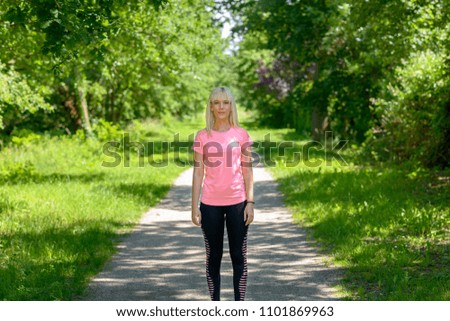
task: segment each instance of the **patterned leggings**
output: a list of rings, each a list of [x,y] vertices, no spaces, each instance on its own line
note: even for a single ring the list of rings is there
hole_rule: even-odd
[[[223,250],[224,225],[226,224],[227,228],[229,247],[233,270],[234,297],[236,301],[243,301],[245,296],[247,281],[247,236],[248,226],[245,225],[244,218],[244,210],[246,205],[246,201],[238,204],[226,206],[214,206],[201,203],[200,205],[202,230],[204,236],[206,251],[206,272],[208,287],[212,301],[220,301],[220,268]]]

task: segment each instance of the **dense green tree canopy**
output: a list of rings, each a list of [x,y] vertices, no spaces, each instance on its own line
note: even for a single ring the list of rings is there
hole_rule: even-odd
[[[300,131],[310,131],[315,139],[319,139],[321,132],[332,129],[337,136],[357,142],[365,142],[369,148],[385,152],[380,157],[393,157],[401,160],[413,158],[429,164],[448,164],[449,156],[448,152],[450,108],[449,77],[450,4],[443,0],[423,1],[415,0],[395,1],[373,0],[305,0],[299,1],[239,0],[235,1],[221,1],[221,5],[233,11],[236,16],[237,24],[233,31],[244,38],[236,57],[241,64],[240,77],[250,94],[246,104],[250,108],[257,108],[262,123],[280,126],[291,126]]]
[[[0,4],[1,23],[0,34],[0,61],[3,65],[1,72],[19,77],[17,83],[23,82],[41,104],[32,109],[22,106],[14,106],[6,96],[0,96],[0,115],[4,114],[3,125],[5,134],[21,127],[37,130],[42,130],[59,128],[65,132],[71,133],[82,126],[90,131],[91,124],[103,119],[115,122],[126,122],[135,118],[156,117],[165,113],[181,116],[197,110],[203,106],[207,92],[214,83],[225,46],[214,18],[212,1],[205,0],[175,1],[126,1],[116,0],[94,1],[5,1]],[[34,113],[38,108],[52,106],[38,113]],[[25,118],[24,111],[29,114]]]
[[[449,61],[450,51],[450,3],[444,0],[410,0],[396,1],[374,0],[292,0],[286,1],[264,0],[170,0],[97,0],[41,0],[37,1],[8,0],[0,2],[0,81],[9,85],[0,90],[0,115],[3,134],[10,134],[21,128],[38,131],[55,130],[71,133],[82,127],[89,132],[92,125],[101,120],[124,123],[136,118],[158,117],[166,113],[181,116],[203,109],[205,96],[213,85],[225,82],[236,90],[239,102],[255,112],[260,123],[269,126],[292,127],[319,140],[327,130],[332,130],[335,136],[364,144],[377,159],[416,160],[429,165],[448,165],[450,133]],[[221,38],[216,12],[224,9],[232,13],[235,21],[234,33],[242,39],[232,56],[225,55],[226,41]]]

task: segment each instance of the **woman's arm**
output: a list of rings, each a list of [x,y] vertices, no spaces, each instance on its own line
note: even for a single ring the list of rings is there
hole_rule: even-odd
[[[253,176],[251,150],[251,146],[248,146],[242,154],[241,161],[246,194],[246,198],[248,202],[254,202],[254,195],[253,191],[254,187]],[[253,222],[254,215],[254,203],[247,203],[244,213],[244,219],[247,225]]]
[[[195,225],[200,226],[201,224],[201,215],[198,204],[199,203],[200,193],[204,175],[203,155],[197,152],[194,152],[194,167],[193,171],[192,194],[192,221]]]

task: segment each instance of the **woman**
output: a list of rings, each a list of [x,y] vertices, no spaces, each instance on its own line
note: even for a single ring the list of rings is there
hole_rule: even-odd
[[[223,250],[224,225],[227,229],[230,253],[233,267],[233,274],[234,296],[236,301],[244,300],[247,282],[247,235],[248,227],[254,217],[253,178],[251,158],[251,140],[245,129],[239,127],[238,118],[234,99],[229,89],[225,87],[220,87],[213,90],[210,95],[206,110],[206,128],[198,132],[193,145],[194,153],[194,168],[192,190],[192,222],[203,229],[206,251],[206,276],[211,299],[215,301],[220,301],[220,268]],[[200,209],[198,205],[201,192],[201,198]]]

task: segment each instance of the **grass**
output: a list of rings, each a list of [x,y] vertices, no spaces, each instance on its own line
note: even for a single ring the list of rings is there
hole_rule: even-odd
[[[270,131],[275,141],[288,140],[295,142],[295,146],[282,157],[275,151],[272,158],[277,164],[269,168],[280,184],[287,206],[291,208],[298,223],[307,227],[325,252],[329,253],[337,265],[345,267],[346,274],[341,290],[346,298],[352,300],[450,300],[450,216],[450,171],[417,169],[407,165],[381,164],[369,165],[358,157],[355,149],[349,148],[341,153],[346,164],[320,146],[310,149],[309,158],[302,147],[311,143],[288,130],[257,130],[250,132],[257,140],[262,141],[265,134]],[[297,151],[303,157],[294,167],[290,162]]]
[[[102,152],[103,145],[107,139],[121,140],[121,131],[109,125],[96,127],[97,135],[104,140],[86,139],[81,135],[69,137],[43,137],[31,136],[15,138],[15,143],[0,153],[0,271],[0,300],[74,300],[82,296],[91,277],[100,271],[105,262],[115,253],[115,246],[122,236],[129,232],[146,210],[156,204],[168,191],[174,178],[185,168],[174,161],[173,147],[167,155],[169,165],[161,167],[151,167],[143,156],[145,167],[139,167],[137,153],[132,147],[130,151],[130,167],[124,167],[124,157],[119,166],[109,168],[102,166],[102,162],[112,160]],[[132,142],[159,141],[163,140],[172,141],[175,133],[180,133],[180,140],[185,140],[201,126],[198,119],[183,122],[170,120],[159,122],[136,123],[127,130]],[[186,149],[179,152],[179,158],[186,161],[189,156]],[[163,159],[163,153],[159,150],[158,159]]]
[[[175,177],[187,167],[179,165],[190,158],[185,147],[175,156],[172,146],[166,156],[161,144],[155,144],[156,161],[168,159],[168,166],[156,167],[148,165],[149,148],[147,144],[131,143],[129,165],[125,167],[124,145],[120,148],[121,164],[115,167],[102,167],[102,161],[111,162],[111,157],[105,155],[102,149],[107,140],[122,140],[122,131],[108,124],[98,125],[95,130],[97,139],[87,139],[79,134],[69,137],[42,137],[31,135],[15,138],[13,146],[0,151],[0,300],[76,300],[82,296],[91,277],[98,273],[115,252],[115,245],[136,224],[143,213],[165,195]],[[342,288],[347,299],[366,300],[449,300],[450,277],[449,272],[449,171],[436,171],[384,164],[370,165],[358,159],[356,149],[350,148],[341,153],[347,164],[317,144],[312,144],[289,129],[275,130],[259,128],[248,122],[243,122],[256,143],[262,143],[270,132],[272,142],[295,141],[293,148],[288,148],[284,156],[272,148],[273,167],[268,167],[275,175],[297,222],[309,228],[313,236],[334,259],[335,264],[345,267],[346,275]],[[178,132],[180,141],[187,141],[203,124],[201,117],[181,122],[166,118],[159,122],[136,122],[126,130],[131,142],[172,141]],[[302,156],[297,164],[289,163],[295,152]],[[265,155],[267,162],[269,147],[257,148],[258,153]],[[137,158],[136,148],[144,147],[144,156]],[[140,160],[144,162],[144,167],[138,166]]]

